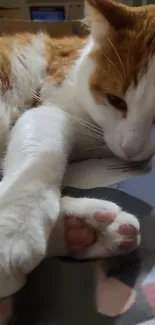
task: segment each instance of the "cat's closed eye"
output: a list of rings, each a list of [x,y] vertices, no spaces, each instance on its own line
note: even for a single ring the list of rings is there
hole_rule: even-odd
[[[110,104],[116,108],[123,112],[127,112],[127,105],[125,101],[121,98],[112,94],[107,94],[106,96]]]

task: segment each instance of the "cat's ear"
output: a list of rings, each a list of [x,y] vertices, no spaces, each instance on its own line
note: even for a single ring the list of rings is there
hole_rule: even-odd
[[[125,5],[116,2],[112,0],[87,0],[86,3],[86,12],[88,15],[91,21],[92,34],[94,38],[98,41],[100,41],[107,31],[107,30],[112,29],[116,31],[125,28],[131,29],[133,26],[133,16],[132,9],[129,7]]]

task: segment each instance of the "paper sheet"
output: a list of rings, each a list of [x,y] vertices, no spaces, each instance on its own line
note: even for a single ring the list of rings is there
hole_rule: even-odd
[[[144,175],[150,171],[152,166],[151,165],[151,161],[143,163],[129,163],[121,161],[116,158],[106,158],[102,159],[93,159],[76,163],[71,164],[68,168],[64,179],[63,186],[71,186],[85,189],[103,186],[107,186],[121,182],[126,179],[138,176]]]

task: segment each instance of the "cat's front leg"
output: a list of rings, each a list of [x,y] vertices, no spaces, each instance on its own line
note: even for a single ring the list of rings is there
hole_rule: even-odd
[[[41,261],[45,256],[49,238],[51,232],[59,214],[60,198],[60,187],[66,164],[69,135],[70,130],[68,124],[66,116],[59,108],[53,107],[39,107],[25,113],[19,120],[14,128],[10,138],[10,142],[4,165],[4,176],[0,186],[0,299],[13,294],[21,288],[25,283],[27,274],[33,270]]]
[[[57,238],[61,232],[61,238],[65,238],[65,240],[62,244],[62,239],[59,240],[60,248],[64,254],[73,255],[78,258],[101,258],[114,256],[126,253],[136,249],[140,242],[140,228],[139,223],[136,217],[124,211],[117,205],[109,201],[94,199],[65,197],[61,199],[61,212],[59,222],[54,232],[57,231]],[[88,230],[96,235],[91,237],[90,236],[90,241],[86,239],[88,232]],[[67,247],[67,236],[69,241]],[[62,236],[62,232],[64,233],[64,237]],[[74,248],[71,252],[70,248]],[[65,219],[67,215],[67,221]]]

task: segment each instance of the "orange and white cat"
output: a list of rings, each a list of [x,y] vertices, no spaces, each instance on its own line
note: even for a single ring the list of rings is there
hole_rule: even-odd
[[[104,150],[99,152],[93,148],[101,147],[105,144],[112,154],[129,161],[138,161],[147,159],[153,155],[155,151],[151,136],[153,124],[155,117],[155,6],[132,8],[116,3],[111,0],[88,0],[86,4],[91,24],[91,32],[89,37],[81,38],[76,37],[53,39],[42,33],[34,35],[26,34],[0,37],[0,130],[1,152],[6,151],[3,168],[3,177],[0,187],[0,297],[4,298],[15,293],[25,284],[27,275],[48,255],[69,255],[64,239],[64,224],[63,219],[65,215],[75,216],[94,229],[97,234],[95,242],[75,256],[81,258],[104,257],[119,254],[119,248],[121,244],[131,242],[130,248],[135,249],[140,242],[139,223],[136,217],[125,212],[113,202],[86,198],[77,199],[66,197],[61,198],[61,186],[67,163],[69,159],[76,160],[104,155]],[[109,213],[111,221],[107,222],[104,213]]]

